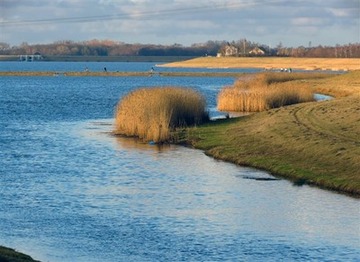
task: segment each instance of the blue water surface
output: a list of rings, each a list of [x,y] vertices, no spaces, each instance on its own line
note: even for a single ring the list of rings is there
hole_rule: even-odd
[[[262,69],[258,69],[252,68],[253,69],[239,68],[175,68],[161,67],[165,63],[157,62],[50,62],[52,61],[32,62],[7,61],[5,62],[0,62],[0,71],[39,71],[76,72],[80,72],[86,69],[93,72],[103,71],[105,67],[108,72],[146,72],[153,69],[157,72],[231,72],[241,72],[248,73],[262,71]]]
[[[234,78],[208,77],[57,77],[0,77],[0,245],[12,247],[42,261],[294,261],[357,261],[360,256],[359,200],[307,186],[296,187],[286,180],[256,180],[256,178],[272,178],[268,173],[215,160],[205,155],[202,151],[173,145],[161,146],[142,144],[132,139],[111,136],[114,112],[117,102],[130,91],[140,87],[175,85],[195,88],[204,95],[213,116],[221,113],[215,111],[217,94],[222,87],[233,83]],[[129,63],[134,70],[148,70],[149,63]],[[50,70],[64,66],[54,63]],[[77,67],[73,62],[65,66]]]

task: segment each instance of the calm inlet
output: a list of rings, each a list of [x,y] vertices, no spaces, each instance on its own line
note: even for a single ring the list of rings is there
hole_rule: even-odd
[[[138,143],[132,139],[115,137],[108,134],[112,129],[114,110],[119,99],[130,91],[143,86],[182,86],[195,88],[206,97],[211,115],[215,117],[221,115],[216,110],[216,95],[222,87],[233,83],[234,78],[208,77],[57,77],[0,77],[0,245],[12,247],[42,261],[288,261],[356,261],[360,256],[359,200],[308,186],[297,187],[285,180],[272,180],[268,173],[215,160],[204,155],[202,151],[171,145],[161,147]],[[66,71],[66,66],[80,71],[86,64],[74,63],[10,63],[2,62],[0,70],[27,70],[32,66],[49,71]],[[121,71],[145,71],[155,65],[150,63],[86,63],[93,70],[106,66],[108,70]]]

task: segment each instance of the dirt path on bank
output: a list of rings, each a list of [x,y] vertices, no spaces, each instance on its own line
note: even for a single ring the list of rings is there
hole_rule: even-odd
[[[327,138],[327,139],[342,142],[359,143],[360,130],[358,130],[360,117],[360,100],[356,98],[351,98],[349,99],[339,100],[328,102],[321,102],[321,105],[315,104],[299,107],[291,112],[294,118],[295,124],[302,128],[304,133],[309,132],[315,133],[319,136]],[[353,118],[356,114],[359,114],[359,119]]]

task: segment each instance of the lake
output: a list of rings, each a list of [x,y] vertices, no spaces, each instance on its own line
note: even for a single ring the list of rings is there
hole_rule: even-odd
[[[222,87],[233,83],[234,78],[216,77],[59,77],[0,77],[0,245],[12,247],[42,261],[277,261],[358,261],[360,254],[359,200],[349,197],[307,186],[298,187],[286,180],[276,180],[266,172],[218,161],[206,156],[202,151],[174,145],[160,146],[138,143],[135,139],[115,137],[108,134],[112,129],[114,110],[119,99],[132,90],[141,87],[176,85],[195,88],[205,96],[212,117],[222,116],[216,109],[216,95]],[[55,71],[81,71],[86,67],[95,71],[104,68],[116,71],[147,71],[156,63],[104,63],[0,62],[0,70]],[[183,69],[156,68],[156,70],[171,70],[178,71]],[[250,69],[243,72],[254,72]]]

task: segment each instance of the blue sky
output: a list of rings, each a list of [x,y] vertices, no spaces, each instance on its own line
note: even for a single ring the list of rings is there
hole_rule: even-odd
[[[15,46],[25,42],[30,44],[41,43],[50,43],[61,40],[81,41],[95,39],[108,39],[128,43],[157,44],[181,44],[186,46],[196,43],[203,43],[209,40],[222,40],[231,41],[245,38],[249,40],[276,47],[280,42],[285,46],[306,46],[329,45],[356,43],[360,43],[360,0],[229,0],[0,0],[0,42],[5,42]]]

